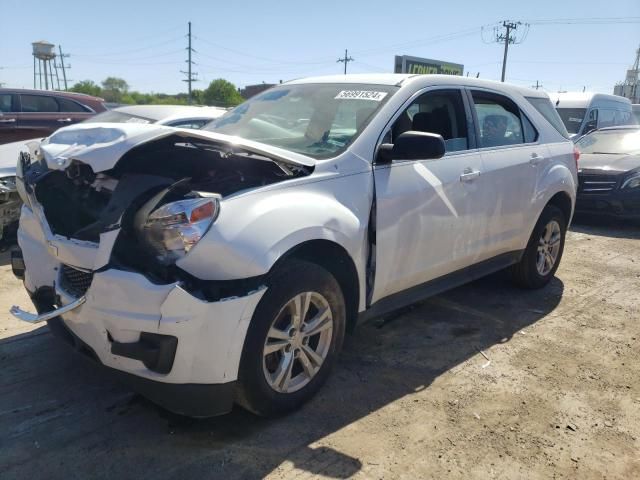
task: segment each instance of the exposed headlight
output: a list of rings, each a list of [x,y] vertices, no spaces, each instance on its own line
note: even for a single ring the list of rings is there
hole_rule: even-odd
[[[622,184],[621,188],[624,189],[629,189],[636,188],[640,187],[640,173],[636,173],[625,180]]]
[[[159,261],[165,264],[170,264],[187,254],[196,243],[203,237],[217,217],[220,209],[219,196],[181,200],[163,205],[149,215],[140,232],[143,241],[154,250]]]
[[[29,167],[31,162],[29,154],[25,152],[21,152],[19,155],[16,168],[16,173],[15,184],[19,195],[24,204],[31,208],[31,203],[26,189],[24,177],[25,173],[25,169]]]

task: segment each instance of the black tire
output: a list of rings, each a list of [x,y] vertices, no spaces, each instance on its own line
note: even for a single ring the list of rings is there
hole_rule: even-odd
[[[560,263],[563,254],[567,225],[567,221],[562,211],[557,207],[553,205],[547,205],[542,212],[536,224],[520,262],[511,267],[511,273],[513,281],[522,288],[535,289],[541,288],[548,284],[553,277]],[[539,241],[547,225],[554,220],[560,225],[560,242],[559,251],[554,264],[550,271],[544,275],[539,272],[537,266],[537,262]]]
[[[268,281],[268,289],[256,308],[246,337],[241,360],[236,391],[236,402],[247,410],[262,416],[273,416],[289,412],[298,408],[315,395],[326,380],[341,348],[344,340],[346,313],[344,297],[339,285],[333,276],[323,268],[313,263],[294,259],[289,261],[277,270]],[[303,292],[318,292],[328,303],[333,319],[333,327],[327,354],[318,371],[305,386],[295,392],[287,393],[277,392],[267,381],[263,367],[263,351],[269,330],[277,317],[290,300]]]

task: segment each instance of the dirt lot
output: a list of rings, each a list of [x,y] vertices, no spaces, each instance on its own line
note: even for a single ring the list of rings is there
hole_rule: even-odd
[[[330,478],[640,478],[640,228],[594,224],[573,226],[557,279],[543,291],[525,292],[513,288],[500,274],[431,299],[388,318],[362,326],[348,340],[339,365],[320,395],[302,410],[278,420],[259,419],[238,409],[226,417],[198,421],[171,415],[111,381],[107,375],[49,335],[47,327],[30,328],[13,320],[5,313],[12,303],[27,305],[26,294],[10,273],[7,254],[0,256],[0,473],[2,479],[43,478],[297,478],[323,477]]]

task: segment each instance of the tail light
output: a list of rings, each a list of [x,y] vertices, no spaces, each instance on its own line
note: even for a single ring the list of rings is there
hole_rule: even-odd
[[[218,197],[207,197],[205,198],[187,199],[169,203],[162,206],[151,213],[148,217],[140,232],[143,241],[154,250],[159,261],[165,264],[170,264],[187,254],[195,244],[199,242],[209,229],[218,215],[220,206]]]
[[[578,148],[575,145],[573,149],[573,154],[576,167],[577,170],[578,168],[578,164],[580,156],[580,152]]]

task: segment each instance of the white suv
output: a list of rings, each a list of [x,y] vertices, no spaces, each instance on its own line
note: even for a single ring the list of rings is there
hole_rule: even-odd
[[[227,413],[235,402],[258,414],[269,415],[294,409],[310,398],[325,381],[341,347],[344,334],[360,319],[373,317],[501,269],[509,268],[518,284],[535,289],[548,283],[558,267],[575,202],[577,153],[546,94],[509,85],[454,76],[385,74],[324,77],[288,82],[256,96],[198,132],[137,124],[81,124],[63,129],[20,156],[17,185],[24,202],[13,267],[34,300],[39,316],[13,307],[15,316],[31,322],[43,321],[82,352],[110,368],[147,397],[171,410],[196,417]]]

